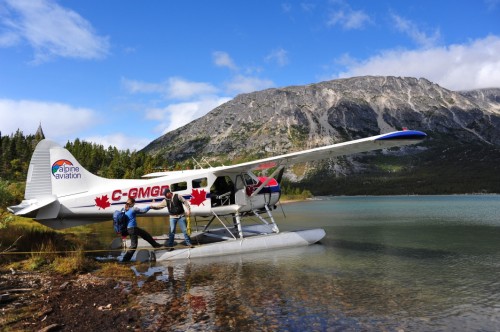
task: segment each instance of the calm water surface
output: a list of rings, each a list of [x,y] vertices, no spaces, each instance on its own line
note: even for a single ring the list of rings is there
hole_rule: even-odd
[[[323,197],[313,201],[285,204],[274,212],[281,230],[315,227],[324,228],[327,235],[321,244],[293,249],[180,262],[158,262],[146,267],[132,267],[137,273],[152,276],[170,285],[164,292],[147,297],[144,301],[160,301],[168,306],[174,302],[186,311],[186,316],[172,327],[173,330],[208,330],[353,331],[379,330],[389,331],[500,331],[500,195],[478,196]],[[140,224],[157,235],[165,232],[164,220],[141,219]]]

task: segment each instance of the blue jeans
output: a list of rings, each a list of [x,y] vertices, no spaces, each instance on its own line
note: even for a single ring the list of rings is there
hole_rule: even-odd
[[[186,219],[185,216],[183,216],[176,218],[170,217],[170,230],[168,242],[167,247],[173,247],[174,245],[174,241],[176,226],[178,222],[180,227],[185,239],[186,245],[190,246],[191,244],[191,240],[187,233]]]

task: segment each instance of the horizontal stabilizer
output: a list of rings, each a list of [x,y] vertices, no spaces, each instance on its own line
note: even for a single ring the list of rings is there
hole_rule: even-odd
[[[37,220],[39,223],[50,228],[60,230],[74,227],[107,221],[111,220],[111,216],[103,217],[93,218],[88,217],[82,218],[70,218],[72,219],[63,218],[45,219]]]
[[[8,207],[8,210],[18,216],[24,216],[29,214],[44,207],[57,201],[57,197],[54,195],[49,195],[51,196],[46,196],[28,200],[23,200],[20,204],[16,206],[12,206]]]
[[[48,219],[53,219],[58,217],[60,209],[61,209],[61,205],[59,201],[55,201],[50,204],[46,205],[40,209],[39,209],[35,219],[38,221]]]

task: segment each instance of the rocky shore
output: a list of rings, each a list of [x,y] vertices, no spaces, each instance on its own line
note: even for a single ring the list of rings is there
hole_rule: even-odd
[[[138,283],[132,272],[130,278],[121,278],[100,277],[90,273],[81,275],[63,276],[52,273],[12,271],[0,273],[0,325],[2,331],[160,331],[169,331],[175,323],[174,319],[165,320],[165,316],[171,316],[166,312],[176,309],[171,307],[166,308],[165,304],[146,303],[140,301],[141,297],[153,292],[157,292],[165,287],[165,283],[153,280],[142,284],[139,291]]]

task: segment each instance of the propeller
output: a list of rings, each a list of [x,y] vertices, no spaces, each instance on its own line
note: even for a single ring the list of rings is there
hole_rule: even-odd
[[[285,167],[282,167],[280,171],[276,177],[277,178],[275,178],[278,183],[279,184],[280,184],[284,173]]]

